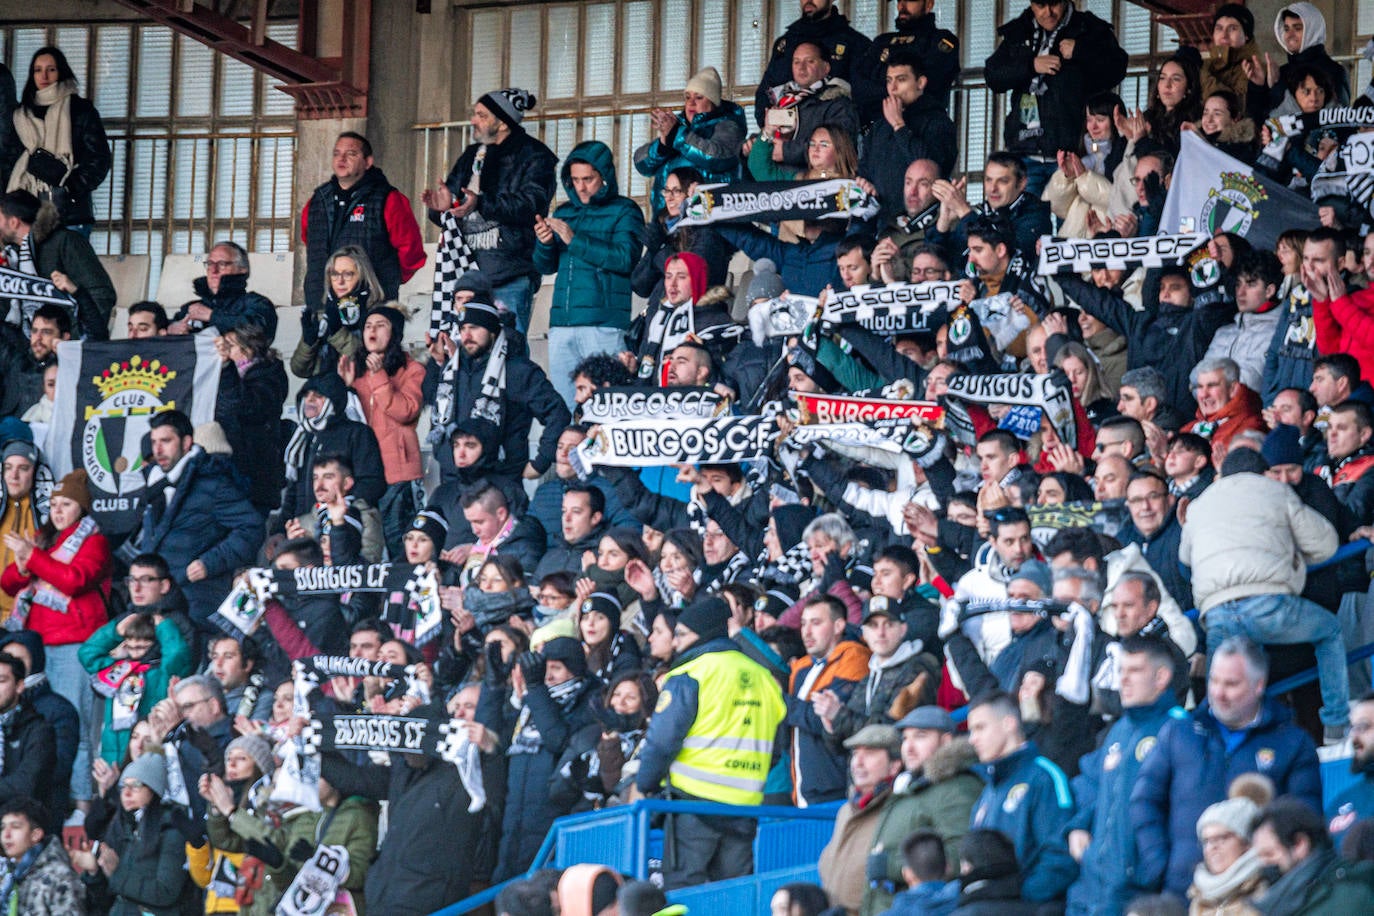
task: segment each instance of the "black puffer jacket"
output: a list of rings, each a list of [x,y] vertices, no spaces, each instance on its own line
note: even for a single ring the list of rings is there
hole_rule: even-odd
[[[120,856],[118,866],[107,880],[100,871],[93,879],[85,877],[87,884],[95,887],[94,895],[99,899],[103,891],[114,898],[108,912],[113,916],[175,916],[194,911],[187,909],[198,897],[185,869],[185,838],[173,825],[170,811],[155,799],[137,820],[132,813],[120,811],[109,825],[102,840]]]
[[[284,479],[281,412],[287,396],[288,382],[282,362],[274,357],[256,362],[241,376],[234,364],[225,364],[221,373],[215,416],[233,450],[232,462],[250,482],[249,497],[254,506],[264,513],[279,506]]]
[[[535,275],[532,262],[535,244],[534,217],[546,215],[556,191],[557,156],[544,144],[516,126],[505,142],[487,146],[480,181],[481,194],[477,208],[463,220],[464,235],[476,258],[483,275],[494,288],[522,277]],[[457,200],[470,180],[479,144],[473,144],[463,151],[444,183]],[[439,224],[439,213],[431,210],[428,215],[432,223]]]
[[[346,417],[347,391],[337,373],[309,379],[303,386],[297,398],[298,417],[306,392],[317,391],[332,401],[334,412],[324,429],[314,433],[306,450],[296,480],[286,483],[282,505],[281,519],[296,518],[313,509],[314,497],[311,469],[317,454],[339,453],[349,457],[353,465],[354,485],[350,495],[376,509],[387,487],[381,454],[375,434],[369,426]]]
[[[249,275],[245,274],[221,275],[218,292],[211,293],[206,277],[196,277],[193,286],[198,299],[182,305],[173,317],[173,322],[186,319],[189,307],[199,301],[213,310],[209,324],[224,334],[246,323],[256,324],[264,330],[270,343],[274,340],[277,327],[277,318],[273,303],[262,295],[248,290]]]
[[[0,805],[22,796],[37,799],[50,811],[64,810],[68,789],[67,784],[57,785],[53,775],[56,769],[56,739],[53,727],[27,700],[21,700],[14,717],[5,730],[4,764],[0,772]]]
[[[601,728],[592,708],[590,685],[584,685],[581,693],[567,709],[555,702],[546,687],[541,683],[532,686],[526,694],[521,709],[514,708],[509,701],[509,689],[484,686],[477,713],[477,720],[499,735],[503,746],[509,748],[508,791],[502,828],[499,861],[492,880],[500,882],[524,872],[530,865],[554,819],[570,812],[570,806],[554,806],[549,797],[551,780],[555,777],[558,761],[571,744],[594,744]],[[524,707],[529,709],[529,722],[538,732],[538,749],[533,752],[518,752],[511,747],[513,733]]]
[[[762,126],[765,112],[769,106],[768,90],[792,80],[791,58],[798,44],[812,43],[824,46],[829,53],[831,76],[850,82],[852,70],[871,47],[871,40],[853,27],[845,16],[831,6],[830,14],[818,19],[803,16],[789,24],[784,34],[774,42],[770,58],[755,96],[755,115],[757,123]]]
[[[56,353],[51,354],[42,360],[35,359],[27,339],[20,334],[18,328],[3,323],[0,327],[0,417],[11,416],[17,417],[40,400],[43,395],[43,378],[46,368],[57,362]]]
[[[467,896],[472,878],[473,860],[480,834],[480,815],[467,812],[470,799],[454,766],[424,757],[391,753],[389,768],[373,765],[353,766],[333,754],[322,758],[322,776],[344,796],[355,795],[389,802],[388,818],[394,829],[388,830],[377,857],[368,870],[365,890],[368,913],[396,916],[423,916]]]
[[[57,207],[63,224],[69,226],[94,223],[92,194],[108,177],[113,157],[100,114],[93,104],[85,98],[73,95],[70,103],[71,138],[74,166],[59,188],[53,188],[47,196]],[[0,175],[8,176],[25,150],[12,124],[12,118],[3,137],[4,147],[0,151]],[[45,107],[37,113],[40,118],[47,111]]]
[[[1029,6],[1021,15],[997,29],[1002,41],[986,62],[986,83],[994,92],[1011,94],[1005,123],[1004,148],[1017,153],[1054,157],[1057,151],[1077,149],[1082,135],[1086,100],[1091,94],[1116,88],[1126,72],[1127,56],[1116,39],[1112,26],[1091,13],[1070,5],[1065,10],[1071,16],[1061,30],[1050,53],[1059,54],[1063,66],[1057,74],[1046,78],[1046,91],[1037,98],[1042,132],[1034,136],[1023,136],[1026,126],[1021,117],[1021,95],[1028,92],[1036,75],[1033,64],[1038,51],[1037,26]],[[1062,41],[1073,40],[1072,57],[1065,57],[1061,50]]]
[[[75,294],[78,312],[73,335],[95,340],[106,340],[109,335],[108,324],[116,303],[116,290],[89,241],[78,233],[61,227],[58,211],[50,204],[44,204],[30,229],[35,269],[39,276],[50,278],[55,270],[64,273],[77,287]]]

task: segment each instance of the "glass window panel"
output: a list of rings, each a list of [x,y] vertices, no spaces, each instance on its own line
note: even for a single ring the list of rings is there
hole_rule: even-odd
[[[215,53],[207,46],[185,36],[178,36],[180,78],[177,90],[177,115],[181,117],[207,117],[212,114],[213,73]]]
[[[290,138],[268,138],[259,141],[257,200],[256,214],[259,219],[277,219],[290,220],[292,216],[292,182],[295,141]]]
[[[583,61],[583,94],[589,96],[611,95],[614,91],[614,76],[617,59],[615,36],[616,9],[613,3],[604,3],[585,6],[586,24],[586,40],[582,49]]]
[[[219,90],[219,115],[230,116],[248,117],[253,115],[255,84],[255,73],[250,67],[229,57],[221,56],[221,84]]]
[[[689,76],[692,23],[690,0],[661,0],[658,85],[654,88],[661,91],[679,91],[684,87]]]
[[[246,219],[249,214],[249,204],[253,142],[248,138],[225,138],[215,142],[215,168],[216,182],[214,194],[215,218],[220,221],[230,219]]]
[[[1086,0],[1081,6],[1108,23],[1112,23],[1114,19],[1113,12],[1113,0]]]
[[[102,230],[93,230],[90,240],[93,248],[98,254],[117,255],[122,253],[123,240],[121,233]]]
[[[49,44],[46,30],[42,28],[24,28],[15,30],[13,43],[14,51],[12,58],[13,63],[12,70],[16,79],[16,89],[21,95],[28,76],[33,54],[39,49]]]
[[[178,230],[171,233],[170,240],[171,252],[181,254],[200,253],[205,251],[206,241],[204,230]]]
[[[1150,11],[1142,7],[1130,2],[1122,4],[1121,16],[1117,26],[1118,41],[1129,55],[1142,55],[1150,53],[1150,39],[1152,28]]]
[[[253,250],[258,251],[273,252],[290,250],[290,230],[282,230],[258,229],[254,236],[254,246]]]
[[[205,220],[208,215],[209,159],[210,141],[204,138],[196,139],[176,139],[173,149],[174,156],[173,217],[180,220],[190,219]]]
[[[170,112],[170,94],[168,88],[171,84],[172,39],[173,33],[168,29],[158,26],[148,26],[139,29],[138,69],[135,81],[136,90],[135,114],[139,117],[166,117]]]
[[[125,187],[129,141],[115,139],[112,143],[112,163],[110,172],[105,181],[93,195],[93,211],[96,222],[108,220],[120,221],[124,218],[125,200]]]
[[[89,89],[87,59],[87,49],[89,38],[89,30],[84,27],[66,27],[56,29],[53,44],[63,51],[77,79],[81,94],[89,96]],[[18,87],[22,92],[22,86]]]
[[[91,98],[104,119],[121,119],[128,116],[129,96],[129,59],[131,51],[131,30],[124,26],[108,26],[97,29],[95,70]]]
[[[1356,7],[1358,11],[1358,22],[1356,31],[1361,35],[1367,35],[1374,31],[1374,5],[1367,3],[1357,3]]]
[[[724,77],[728,70],[725,54],[729,41],[729,31],[731,22],[729,5],[724,3],[710,2],[698,3],[699,20],[697,31],[697,63],[694,70],[710,66],[715,67]]]
[[[542,66],[543,60],[541,52],[542,12],[541,7],[528,7],[510,10],[510,32],[511,52],[507,57],[510,85],[529,89],[541,98],[544,94],[542,87]],[[485,90],[479,90],[474,83],[474,95]]]
[[[614,148],[621,152],[620,161],[617,162],[617,173],[620,178],[621,192],[636,198],[640,198],[647,194],[650,182],[633,167],[632,155],[625,155],[625,151],[633,151],[650,140],[649,120],[645,115],[623,116],[620,120],[619,142]]]
[[[578,9],[574,6],[548,7],[547,66],[546,94],[551,98],[567,99],[577,97],[578,62],[580,53],[579,40]]]
[[[764,0],[740,0],[733,5],[735,35],[733,71],[725,77],[731,85],[743,85],[756,84],[766,65],[767,53],[771,46],[771,35],[764,33]]]
[[[291,96],[276,89],[282,82],[264,75],[263,80],[264,86],[262,108],[262,114],[268,116],[278,115],[289,116],[294,115],[294,101]],[[270,23],[267,27],[267,33],[270,38],[286,47],[295,48],[297,40],[297,28],[294,22]]]
[[[937,24],[942,28],[958,33],[959,0],[936,0],[934,7]],[[886,27],[884,29],[895,28],[895,15],[889,17],[887,22],[894,24]]]
[[[471,25],[472,39],[468,44],[470,67],[469,85],[474,86],[474,93],[479,95],[488,89],[476,87],[498,86],[505,85],[501,78],[504,72],[503,61],[505,57],[504,16],[500,11],[483,11],[471,14]],[[537,59],[539,55],[539,47],[537,43],[528,48],[520,48],[519,56],[528,55]]]
[[[982,69],[986,60],[994,51],[997,43],[997,35],[994,28],[983,26],[971,30],[971,34],[959,34],[963,49],[963,66]],[[968,9],[968,21],[972,23],[989,24],[997,22],[997,0],[971,0]]]
[[[652,0],[636,0],[624,4],[622,8],[622,38],[620,90],[623,94],[648,92],[654,88],[651,75],[654,34],[654,6]]]
[[[132,142],[132,184],[129,202],[132,220],[162,220],[166,214],[166,181],[168,169],[168,142],[161,139],[139,139]]]
[[[851,26],[862,34],[869,36],[879,34],[879,20],[880,4],[870,2],[866,3],[851,3],[845,7],[844,12]]]

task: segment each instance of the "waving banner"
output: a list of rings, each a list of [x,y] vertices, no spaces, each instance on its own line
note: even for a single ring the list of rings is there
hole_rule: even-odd
[[[952,375],[948,380],[947,396],[979,404],[1002,404],[1032,406],[1042,409],[1062,442],[1072,448],[1077,448],[1077,432],[1071,397],[1071,387],[1063,371],[1057,370],[1049,375],[1021,374],[994,374],[990,375],[963,373]]]
[[[588,476],[595,465],[625,467],[658,466],[686,463],[739,463],[769,454],[779,432],[774,419],[760,416],[744,416],[688,420],[635,420],[603,425],[568,455],[579,476]]]
[[[442,619],[436,575],[422,566],[383,563],[340,566],[302,567],[291,570],[253,568],[246,571],[210,619],[225,632],[237,637],[250,634],[260,625],[265,604],[270,600],[287,601],[303,597],[352,593],[378,593],[386,595],[383,616],[416,645],[422,645],[437,636]]]
[[[1202,232],[1190,232],[1174,235],[1161,235],[1127,238],[1088,238],[1056,239],[1050,236],[1042,236],[1040,240],[1040,256],[1037,273],[1042,276],[1063,272],[1081,273],[1098,268],[1129,270],[1139,267],[1154,268],[1169,264],[1179,264],[1185,256],[1207,242],[1211,236]]]
[[[945,410],[934,402],[911,400],[895,400],[835,395],[820,395],[792,391],[791,395],[799,405],[802,422],[823,424],[898,419],[920,420],[938,426],[943,424]]]
[[[785,220],[866,219],[876,215],[879,209],[878,201],[851,179],[829,179],[814,181],[737,182],[726,184],[702,185],[684,204],[682,216],[674,227],[702,225],[721,222],[776,222]]]
[[[44,448],[58,480],[79,465],[89,474],[93,513],[107,534],[126,534],[141,525],[140,506],[145,484],[142,442],[154,414],[174,409],[188,415],[194,427],[213,421],[222,362],[214,347],[215,333],[203,333],[192,336],[168,336],[136,340],[96,342],[75,340],[58,343],[59,366],[54,411]]]
[[[958,282],[931,281],[919,283],[899,283],[876,287],[870,286],[832,293],[822,311],[821,322],[826,330],[845,325],[858,325],[880,334],[896,334],[923,331],[932,333],[945,323],[947,305],[959,302]]]
[[[0,299],[10,299],[10,305],[4,320],[20,328],[26,338],[30,332],[32,315],[44,304],[56,304],[66,309],[76,325],[78,308],[74,298],[56,287],[50,280],[0,266]]]
[[[1312,229],[1320,224],[1316,206],[1310,198],[1292,191],[1260,172],[1217,149],[1191,131],[1182,132],[1182,145],[1160,223],[1162,231],[1213,233],[1224,231],[1240,235],[1257,248],[1275,249],[1279,234],[1291,228]]]
[[[633,419],[650,419],[665,420],[714,417],[728,410],[728,400],[707,387],[682,386],[663,388],[651,388],[627,386],[614,386],[598,389],[580,408],[581,423],[604,423]]]

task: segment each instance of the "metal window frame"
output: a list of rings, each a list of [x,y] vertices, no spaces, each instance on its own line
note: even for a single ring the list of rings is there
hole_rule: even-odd
[[[220,107],[227,57],[211,48],[211,107],[208,115],[177,115],[184,42],[190,40],[152,21],[106,20],[79,23],[9,22],[0,27],[5,60],[16,74],[17,89],[22,90],[29,61],[13,61],[17,30],[44,29],[48,43],[54,43],[58,30],[87,29],[86,68],[88,80],[96,74],[98,29],[123,28],[129,32],[128,111],[124,117],[101,116],[112,148],[122,151],[125,165],[122,183],[110,178],[95,192],[105,198],[108,213],[117,197],[124,202],[120,218],[96,221],[95,231],[107,233],[104,253],[132,254],[137,238],[149,249],[160,232],[162,250],[148,250],[148,254],[163,257],[174,252],[174,240],[187,238],[187,247],[195,254],[194,234],[202,232],[206,247],[217,239],[240,235],[250,251],[290,250],[295,224],[294,180],[279,177],[280,150],[268,153],[267,141],[290,141],[293,148],[297,138],[295,114],[264,114],[265,100],[272,88],[265,74],[251,69],[253,109],[251,115],[221,115]],[[167,116],[150,117],[137,115],[137,88],[142,78],[138,67],[146,35],[156,28],[172,36]],[[250,141],[246,216],[217,213],[216,201],[222,141]],[[136,143],[156,143],[152,168],[165,170],[164,211],[135,219],[132,205],[136,164],[133,154]],[[179,141],[207,141],[189,144],[195,160],[187,171],[191,204],[185,217],[176,217],[175,202],[178,192]],[[259,216],[265,189],[276,211],[280,193],[292,196],[285,216]],[[204,193],[204,217],[196,217],[195,196]],[[263,168],[273,171],[269,188],[260,190]],[[196,183],[198,173],[203,173],[208,186],[201,190]],[[260,234],[268,240],[265,248],[257,245]],[[90,85],[82,85],[83,93],[90,98]],[[285,248],[277,246],[278,237],[285,239]],[[294,173],[293,154],[288,163]]]

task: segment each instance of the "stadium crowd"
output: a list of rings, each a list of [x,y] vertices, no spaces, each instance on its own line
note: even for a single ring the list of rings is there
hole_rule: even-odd
[[[0,234],[9,271],[50,283],[9,299],[0,328],[0,909],[19,914],[304,913],[310,896],[361,914],[427,914],[501,881],[496,911],[516,915],[672,912],[663,893],[752,872],[756,821],[746,815],[669,814],[653,883],[588,866],[526,874],[556,817],[654,797],[735,805],[840,805],[816,884],[787,885],[773,898],[773,914],[1345,914],[1374,911],[1374,703],[1368,661],[1347,665],[1346,651],[1374,642],[1367,549],[1374,532],[1374,86],[1352,87],[1312,3],[1286,5],[1272,23],[1287,60],[1259,52],[1250,9],[1220,4],[1206,53],[1185,46],[1158,65],[1144,111],[1115,95],[1128,63],[1111,25],[1069,0],[1036,0],[1000,28],[985,80],[1009,101],[1003,142],[970,179],[954,173],[961,130],[950,118],[960,40],[936,25],[932,0],[898,0],[895,30],[869,39],[828,0],[802,0],[799,17],[775,42],[751,109],[728,99],[713,68],[691,76],[680,108],[654,110],[633,167],[651,180],[651,213],[621,191],[612,150],[597,140],[553,152],[521,125],[538,100],[520,88],[490,89],[471,106],[473,142],[419,201],[444,238],[428,266],[412,201],[389,183],[364,135],[338,135],[329,179],[302,206],[303,336],[285,360],[275,349],[278,304],[255,292],[245,249],[218,241],[184,304],[123,303],[130,340],[204,334],[221,362],[213,423],[167,408],[147,420],[138,522],[129,533],[101,530],[98,490],[81,455],[55,454],[60,343],[108,339],[116,293],[90,246],[92,192],[110,173],[110,143],[60,48],[39,49],[18,93],[0,73]],[[1171,225],[1165,204],[1202,147],[1229,156],[1228,173],[1283,203]],[[1197,231],[1185,259],[1095,255],[1060,272],[1037,269],[1059,240],[1163,239]],[[437,293],[425,361],[407,352],[399,285],[433,267]],[[551,275],[547,366],[533,361],[526,339],[540,285]],[[1318,746],[1351,752],[1351,784],[1323,793]],[[1317,687],[1271,690],[1286,675],[1314,666]],[[288,373],[303,381],[287,421]]]

